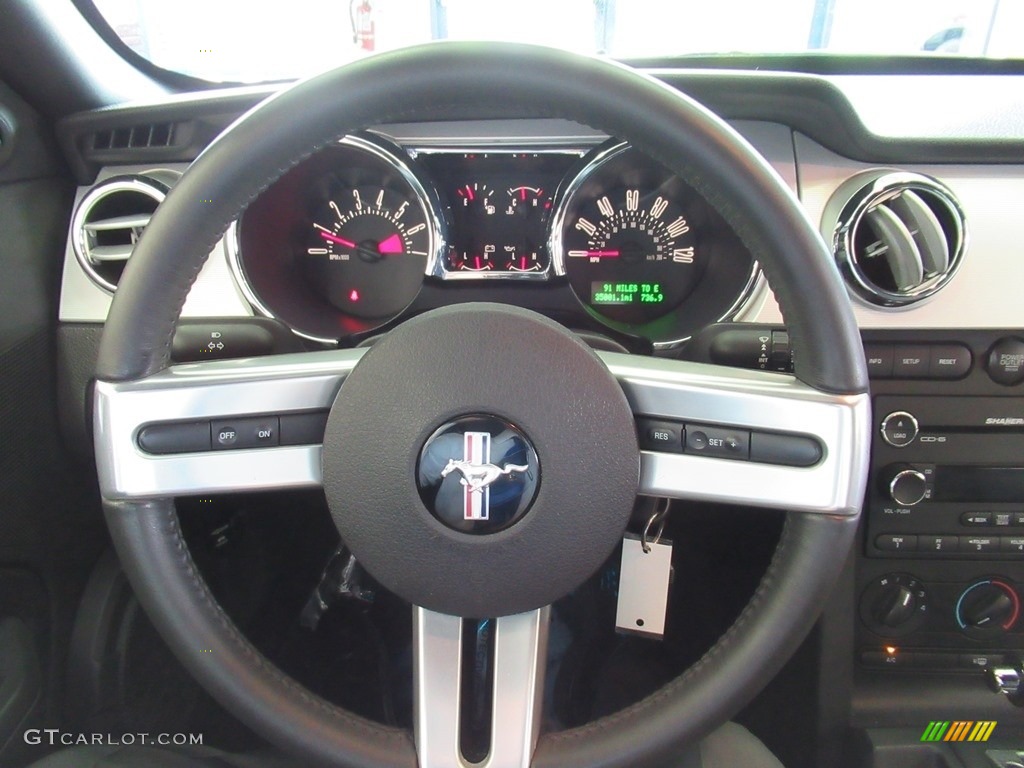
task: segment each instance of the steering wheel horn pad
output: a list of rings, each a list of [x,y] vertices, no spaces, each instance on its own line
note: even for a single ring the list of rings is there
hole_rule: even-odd
[[[363,357],[341,387],[327,422],[322,462],[325,493],[341,538],[378,582],[410,602],[437,612],[468,617],[498,617],[547,606],[576,588],[601,566],[620,540],[635,502],[639,469],[639,452],[632,412],[619,384],[592,350],[563,327],[536,313],[505,305],[465,304],[430,312],[404,323],[379,340]],[[531,508],[512,526],[484,535],[471,535],[442,524],[426,507],[415,482],[422,447],[439,426],[471,414],[491,414],[516,426],[533,444],[540,462],[540,484]]]

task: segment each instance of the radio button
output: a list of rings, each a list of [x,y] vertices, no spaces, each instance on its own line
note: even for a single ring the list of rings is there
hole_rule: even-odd
[[[1009,527],[1012,522],[1012,515],[1009,513],[1003,513],[997,512],[993,514],[994,525],[998,527]]]
[[[982,526],[991,526],[993,521],[993,516],[991,512],[966,512],[961,517],[961,524],[965,526],[975,527]]]
[[[971,351],[961,345],[936,345],[931,348],[929,373],[930,377],[938,379],[958,379],[964,377],[970,372],[972,361]]]
[[[920,345],[896,345],[893,369],[893,377],[898,378],[928,378],[931,360],[931,351],[928,346]]]
[[[1000,545],[999,537],[989,536],[960,536],[958,544],[960,551],[977,554],[994,554],[998,553]]]
[[[881,425],[881,434],[886,443],[894,447],[901,448],[907,446],[917,438],[919,431],[919,423],[913,415],[904,411],[897,411],[891,413],[884,418]]]
[[[958,546],[958,537],[950,535],[944,536],[936,535],[918,536],[918,551],[925,554],[935,554],[956,553]]]
[[[1009,553],[1021,556],[1024,556],[1024,537],[1004,536],[1000,538],[1000,550],[1005,553]]]
[[[875,541],[876,546],[879,550],[893,552],[901,552],[905,551],[910,552],[916,551],[918,547],[918,535],[892,534],[885,534],[877,537]]]
[[[1020,512],[1015,512],[1017,513],[1013,513],[1012,524],[1014,526],[1024,526],[1024,513]]]

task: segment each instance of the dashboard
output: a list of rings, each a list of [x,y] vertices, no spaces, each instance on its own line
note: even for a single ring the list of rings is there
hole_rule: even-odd
[[[916,729],[907,744],[935,717],[1011,721],[1018,712],[986,690],[977,668],[1024,653],[1024,558],[1024,321],[1021,211],[1024,207],[1024,77],[815,76],[667,71],[654,73],[697,97],[728,119],[785,182],[831,246],[847,278],[870,372],[877,430],[861,541],[825,618],[821,659],[834,700],[821,714],[824,724],[882,732],[886,725]],[[378,126],[313,154],[260,194],[215,247],[186,302],[174,354],[179,361],[367,343],[410,316],[457,301],[498,301],[535,309],[579,332],[596,346],[784,372],[792,365],[784,321],[764,275],[723,215],[686,182],[616,139],[589,128],[558,120],[480,120]],[[270,91],[243,90],[72,116],[58,128],[81,182],[66,247],[60,305],[64,397],[77,421],[90,368],[79,350],[93,346],[117,282],[111,254],[124,255],[166,190],[213,134]],[[116,132],[165,125],[180,142],[138,149],[117,144]],[[104,188],[118,193],[135,181],[147,186],[140,199],[102,203]]]
[[[664,347],[678,344],[706,325],[729,317],[749,295],[758,273],[752,257],[720,215],[684,181],[626,145],[611,139],[592,148],[436,147],[400,146],[377,133],[348,137],[299,164],[252,202],[233,231],[229,259],[243,292],[264,315],[279,319],[301,336],[327,342],[357,338],[399,319],[427,284],[472,286],[485,291],[499,282],[523,294],[543,292],[561,303],[565,323],[607,329]],[[428,292],[415,307],[420,310],[432,302]],[[459,293],[448,289],[445,301]]]

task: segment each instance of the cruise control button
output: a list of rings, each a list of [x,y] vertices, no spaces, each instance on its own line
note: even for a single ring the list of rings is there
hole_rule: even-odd
[[[750,439],[750,431],[729,429],[714,427],[702,427],[688,426],[685,430],[685,452],[692,454],[702,454],[715,457],[742,460],[749,459]]]
[[[143,427],[138,436],[139,445],[146,452],[159,455],[207,451],[211,450],[210,427],[209,422],[191,422],[193,423],[156,424]]]
[[[262,417],[248,417],[231,420],[213,421],[212,426],[213,448],[216,450],[269,447],[279,445],[279,427],[278,416],[264,416]]]
[[[940,379],[956,379],[964,377],[970,372],[972,361],[971,351],[961,345],[936,345],[931,347],[929,373],[930,377]]]
[[[213,444],[213,449],[231,449],[236,447],[238,442],[238,432],[237,428],[233,422],[214,422],[212,426]]]
[[[803,467],[813,466],[821,460],[823,453],[821,445],[813,438],[807,436],[752,432],[750,438],[750,461],[779,465]]]
[[[681,453],[683,449],[682,441],[683,425],[667,421],[643,418],[637,420],[640,448],[646,450]]]
[[[929,374],[931,352],[929,346],[919,345],[896,345],[895,352],[893,374],[894,378],[926,378]]]
[[[302,413],[286,414],[280,416],[280,445],[285,446],[315,444],[322,444],[328,415],[327,411],[303,412]]]

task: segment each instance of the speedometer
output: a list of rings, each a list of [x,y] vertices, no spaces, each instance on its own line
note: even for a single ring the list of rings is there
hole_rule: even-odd
[[[606,325],[644,335],[661,345],[682,339],[697,328],[727,316],[748,293],[755,271],[752,258],[719,214],[685,181],[627,145],[617,144],[595,154],[565,188],[554,216],[551,247],[556,273],[565,275],[579,300]]]
[[[595,199],[581,200],[578,210],[563,237],[566,259],[566,270],[577,293],[601,313],[611,318],[629,321],[659,314],[673,309],[689,294],[700,275],[702,263],[697,263],[695,234],[679,202],[649,189],[621,186]]]

